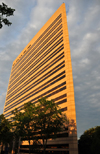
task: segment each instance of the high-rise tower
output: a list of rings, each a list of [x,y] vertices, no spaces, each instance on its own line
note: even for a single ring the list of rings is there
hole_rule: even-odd
[[[72,70],[70,50],[69,42],[68,31],[66,16],[65,4],[63,3],[47,22],[40,30],[19,55],[14,61],[12,66],[10,78],[7,92],[5,104],[4,109],[4,114],[7,119],[10,119],[12,115],[11,112],[16,108],[20,109],[24,104],[30,101],[33,103],[37,103],[39,98],[45,96],[49,99],[54,99],[56,103],[60,106],[63,113],[65,113],[70,122],[69,125],[68,130],[61,135],[55,140],[48,140],[48,147],[52,147],[48,150],[54,151],[58,153],[61,152],[73,154],[77,154],[77,142],[76,119],[75,104],[74,95],[73,78],[72,74]]]

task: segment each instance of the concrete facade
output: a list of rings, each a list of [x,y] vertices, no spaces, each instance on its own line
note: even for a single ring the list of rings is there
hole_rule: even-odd
[[[12,116],[11,111],[16,108],[20,109],[23,105],[29,101],[34,102],[32,103],[37,103],[39,98],[45,96],[49,99],[54,99],[56,103],[60,106],[63,113],[65,113],[70,122],[67,130],[59,137],[55,140],[48,140],[48,147],[53,147],[56,145],[58,147],[53,149],[51,148],[47,150],[52,151],[58,151],[62,153],[71,154],[78,154],[77,145],[77,141],[76,118],[75,103],[74,94],[73,79],[72,70],[70,50],[69,41],[68,30],[66,16],[65,4],[63,3],[58,9],[46,23],[24,49],[14,61],[12,66],[10,78],[7,92],[5,104],[4,109],[4,114],[7,119],[10,119]],[[25,145],[25,141],[24,143],[23,145]]]

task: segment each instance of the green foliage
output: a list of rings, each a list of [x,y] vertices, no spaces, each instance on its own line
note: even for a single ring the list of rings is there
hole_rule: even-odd
[[[53,138],[52,139],[57,137],[57,133],[62,132],[64,127],[64,123],[68,122],[67,121],[66,118],[61,112],[57,105],[58,104],[55,104],[53,100],[46,100],[46,98],[41,98],[37,104],[33,104],[30,102],[26,103],[21,111],[18,111],[16,108],[13,112],[14,116],[13,118],[14,122],[14,129],[15,135],[26,139],[29,141],[29,154],[30,152],[30,140],[33,140],[33,147],[34,147],[38,148],[37,144],[43,144],[44,153],[45,153],[47,141],[49,138]],[[42,138],[42,143],[40,142],[41,140]]]
[[[29,102],[25,104],[24,105],[24,106],[21,111],[18,111],[16,108],[12,113],[14,114],[13,121],[14,119],[14,123],[13,123],[16,136],[20,136],[24,138],[30,139],[30,135],[31,136],[33,131],[34,131],[35,115],[36,114],[35,105],[30,102]]]
[[[100,154],[100,126],[96,126],[98,127],[92,128],[90,129],[85,131],[81,136],[79,140],[79,154],[85,154],[83,153],[88,154],[95,154],[93,153],[97,154]]]
[[[14,119],[13,126],[15,135],[17,138],[20,137],[28,140],[29,144],[29,154],[30,152],[30,141],[32,138],[35,142],[37,138],[35,136],[35,124],[36,120],[35,117],[36,113],[36,109],[35,105],[30,102],[29,102],[25,104],[24,105],[24,106],[21,111],[18,111],[16,108],[12,113],[14,114],[13,121]]]
[[[1,114],[0,117],[0,141],[4,143],[4,144],[8,143],[12,140],[13,136],[13,133],[11,132],[12,124],[6,119],[5,118],[3,114]]]
[[[60,109],[59,109],[57,104],[55,104],[53,100],[46,100],[46,98],[42,98],[40,99],[39,100],[39,104],[37,106],[37,117],[36,130],[39,132],[40,136],[41,140],[42,138],[44,153],[45,153],[47,141],[50,138],[55,139],[57,137],[57,133],[63,131],[64,125],[67,121],[65,116],[61,113]]]
[[[10,26],[12,23],[6,18],[4,18],[12,15],[13,15],[13,14],[15,10],[15,9],[10,8],[5,4],[3,2],[1,6],[0,4],[0,28],[4,27],[3,26],[3,23],[6,25]]]

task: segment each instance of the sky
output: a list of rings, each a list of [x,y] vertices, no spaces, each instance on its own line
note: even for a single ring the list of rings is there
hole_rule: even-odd
[[[72,66],[73,74],[74,87],[75,97],[76,111],[77,127],[78,139],[82,135],[84,131],[92,127],[99,126],[100,124],[100,0],[48,0],[29,0],[31,1],[25,0],[0,0],[0,5],[2,2],[15,9],[14,16],[9,17],[9,19],[12,23],[12,25],[8,27],[9,26],[4,26],[0,31],[0,114],[2,114],[4,106],[7,89],[11,70],[12,64],[15,59],[24,48],[35,35],[59,7],[65,1],[67,18],[70,45],[71,53]]]

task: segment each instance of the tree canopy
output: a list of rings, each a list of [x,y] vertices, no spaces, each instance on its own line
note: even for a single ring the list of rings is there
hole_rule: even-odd
[[[64,127],[64,123],[68,122],[67,121],[65,115],[63,115],[58,107],[58,105],[52,100],[46,100],[46,98],[41,98],[40,100],[39,98],[39,103],[35,104],[33,104],[30,102],[26,103],[21,111],[18,111],[16,108],[13,112],[14,116],[13,118],[14,122],[15,134],[18,136],[28,140],[29,144],[29,154],[30,152],[30,140],[33,140],[33,145],[39,144],[43,146],[43,148],[44,154],[45,154],[46,147],[47,141],[49,138],[53,138],[52,139],[57,137],[57,133],[63,131]]]
[[[13,137],[12,126],[11,122],[6,119],[2,113],[0,116],[0,142],[2,146],[1,147],[1,151],[3,151],[3,147],[5,144],[5,150],[7,150],[8,149],[8,145],[9,143],[9,152],[11,152],[12,146]]]
[[[0,30],[3,26],[3,23],[6,25],[10,26],[12,23],[6,18],[9,16],[15,15],[14,14],[15,9],[11,9],[13,8],[7,6],[6,4],[2,3],[0,6]]]
[[[3,114],[1,114],[0,117],[0,142],[3,142],[4,144],[8,143],[12,140],[13,136],[12,131],[11,133],[12,124],[5,118]]]
[[[35,142],[36,140],[34,135],[34,140],[33,137],[33,136],[35,129],[35,124],[36,118],[35,120],[36,116],[35,117],[36,113],[36,109],[35,105],[30,102],[29,102],[25,104],[24,105],[24,106],[21,111],[18,111],[18,109],[16,109],[12,112],[14,115],[13,120],[14,120],[13,124],[14,132],[16,138],[20,137],[24,139],[27,139],[29,143],[29,154],[30,152],[30,139],[31,141],[33,139],[34,141]]]
[[[47,140],[50,138],[57,138],[57,133],[61,132],[62,130],[63,132],[64,125],[67,121],[65,115],[62,114],[57,104],[52,100],[46,100],[46,98],[42,98],[40,99],[39,100],[39,104],[37,106],[38,113],[37,116],[38,121],[36,125],[36,130],[39,130],[40,134],[40,137],[42,140],[43,145],[44,153],[45,154],[46,147],[47,143]]]
[[[100,126],[96,126],[98,127],[90,128],[90,129],[85,131],[81,136],[79,140],[79,154],[85,154],[83,153],[88,154],[95,154],[93,153],[97,154],[100,154]]]

